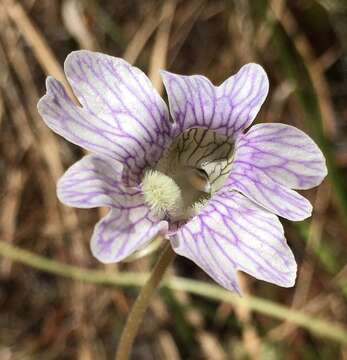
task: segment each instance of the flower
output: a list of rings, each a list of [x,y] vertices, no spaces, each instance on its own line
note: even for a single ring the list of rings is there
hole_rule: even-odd
[[[81,106],[74,105],[61,84],[50,76],[47,80],[47,92],[38,102],[38,109],[46,124],[55,132],[92,153],[70,167],[58,182],[57,191],[59,199],[66,204],[78,208],[109,207],[110,211],[95,227],[91,241],[91,249],[96,258],[105,263],[118,262],[149,243],[155,235],[162,234],[168,237],[176,253],[191,259],[224,288],[240,292],[235,273],[240,270],[265,281],[286,287],[294,286],[297,266],[293,255],[287,244],[278,216],[295,221],[303,220],[311,215],[311,203],[292,189],[309,189],[321,183],[327,173],[324,157],[315,143],[302,131],[284,124],[258,124],[247,130],[258,112],[268,93],[268,78],[262,67],[256,64],[247,64],[217,88],[204,76],[182,76],[165,71],[161,72],[168,97],[172,121],[165,103],[142,71],[119,58],[84,50],[70,53],[65,62],[65,73]]]

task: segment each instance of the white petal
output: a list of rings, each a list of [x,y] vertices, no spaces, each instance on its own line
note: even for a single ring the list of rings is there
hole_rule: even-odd
[[[299,221],[311,216],[312,207],[308,200],[290,188],[299,189],[307,189],[319,184],[327,174],[324,156],[315,143],[303,132],[291,126],[283,124],[260,124],[252,127],[246,134],[239,137],[235,147],[235,155],[230,174],[225,186],[239,191],[249,198],[270,211],[289,220]]]
[[[194,218],[179,230],[172,242],[175,252],[192,260],[211,276],[214,280],[227,289],[239,291],[236,276],[236,271],[241,270],[259,279],[285,287],[293,287],[296,276],[296,263],[293,255],[285,240],[283,229],[281,224],[276,216],[258,206],[239,193],[225,191],[215,195],[199,215]]]
[[[140,206],[132,207],[125,203],[124,207],[112,208],[108,215],[100,221],[95,227],[91,242],[91,249],[94,256],[100,261],[104,263],[112,263],[120,261],[129,256],[134,252],[146,246],[156,235],[160,234],[165,235],[168,230],[168,225],[166,221],[158,221],[154,218],[147,206]]]
[[[233,164],[228,180],[224,186],[225,188],[237,190],[261,206],[273,213],[290,220],[295,221],[301,221],[311,216],[312,210],[312,206],[308,200],[295,191],[275,182],[266,174],[262,172],[257,172],[252,165],[241,164],[243,165]]]
[[[259,124],[252,127],[240,140],[237,145],[235,156],[235,164],[241,165],[246,163],[252,165],[254,171],[262,172],[268,175],[272,180],[290,188],[297,189],[308,189],[320,184],[327,174],[327,170],[324,156],[318,147],[309,136],[300,130],[292,126],[278,123],[279,124]]]
[[[238,73],[232,76],[219,86],[215,87],[207,78],[198,75],[190,76],[184,76],[175,74],[165,71],[162,72],[163,81],[168,95],[170,107],[170,112],[176,123],[176,133],[180,133],[187,129],[194,127],[204,127],[218,132],[223,135],[234,137],[250,125],[258,112],[267,95],[269,86],[267,75],[261,66],[253,63],[243,66]]]
[[[58,196],[61,201],[68,205],[81,208],[88,208],[102,206],[107,206],[112,210],[96,225],[91,242],[92,253],[101,261],[107,263],[120,261],[146,245],[155,236],[159,233],[166,234],[168,227],[167,221],[161,221],[155,216],[144,202],[143,195],[139,189],[134,187],[130,188],[125,187],[121,180],[121,174],[122,166],[117,162],[111,159],[94,155],[88,155],[70,167],[58,183]]]
[[[129,183],[138,182],[142,174],[144,167],[155,164],[171,139],[171,126],[166,105],[143,72],[121,59],[99,53],[82,50],[71,53],[67,58],[65,64],[65,71],[75,93],[83,107],[81,108],[72,103],[61,84],[52,78],[47,79],[47,94],[39,101],[38,110],[48,126],[53,130],[70,141],[86,149],[101,155],[106,155],[121,162],[124,166],[124,177]]]
[[[122,165],[118,162],[109,158],[95,155],[87,155],[79,161],[72,165],[59,180],[57,186],[57,192],[59,200],[69,206],[81,208],[90,208],[104,206],[112,207],[127,203],[131,196],[133,203],[136,197],[139,204],[143,203],[140,191],[136,188],[126,188],[122,182]]]

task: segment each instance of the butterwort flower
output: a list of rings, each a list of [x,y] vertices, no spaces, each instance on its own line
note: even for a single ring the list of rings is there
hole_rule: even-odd
[[[73,103],[60,83],[51,77],[47,78],[47,92],[39,102],[38,109],[46,124],[55,132],[92,153],[70,167],[58,182],[57,191],[59,199],[67,205],[82,208],[107,207],[111,210],[95,227],[91,241],[91,249],[96,258],[105,263],[118,262],[147,245],[155,235],[161,234],[167,238],[176,253],[192,260],[223,287],[239,292],[236,276],[238,269],[259,279],[285,287],[293,286],[296,276],[296,262],[284,236],[284,230],[277,216],[300,222],[311,215],[312,207],[309,201],[292,189],[308,189],[320,184],[327,173],[324,157],[315,143],[302,131],[285,124],[258,124],[248,129],[267,96],[269,84],[265,71],[258,64],[248,64],[217,87],[202,75],[182,76],[165,71],[161,72],[168,98],[171,117],[165,103],[142,71],[119,58],[88,51],[77,51],[70,54],[65,61],[65,73],[81,106]]]

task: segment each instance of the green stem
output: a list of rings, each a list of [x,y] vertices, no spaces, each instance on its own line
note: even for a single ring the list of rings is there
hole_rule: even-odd
[[[248,296],[240,297],[218,286],[207,283],[174,276],[170,276],[165,278],[161,286],[172,290],[183,291],[218,301],[222,301],[235,306],[242,306],[250,310],[282,320],[287,321],[304,328],[309,331],[335,341],[347,344],[347,331],[340,324],[318,319],[301,311],[294,310],[267,300],[253,296]],[[91,270],[77,267],[51,260],[2,241],[0,241],[0,255],[39,270],[88,283],[93,283],[99,285],[106,285],[114,287],[120,286],[125,287],[140,287],[144,285],[149,277],[148,273],[125,272],[117,273],[113,273],[97,270]],[[347,282],[345,281],[339,285],[347,291]]]
[[[119,343],[116,356],[116,360],[128,360],[132,346],[140,325],[143,321],[144,315],[149,304],[153,294],[158,287],[168,267],[173,260],[175,255],[170,243],[168,241],[163,252],[153,270],[148,280],[140,292],[137,298],[127,319],[127,321],[122,333]]]

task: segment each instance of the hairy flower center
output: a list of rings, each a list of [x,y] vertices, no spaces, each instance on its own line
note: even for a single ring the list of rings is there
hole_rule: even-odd
[[[186,131],[174,139],[155,168],[147,171],[142,181],[142,188],[146,201],[159,217],[167,217],[173,220],[186,220],[197,214],[213,194],[221,188],[230,170],[233,153],[233,145],[229,138],[220,135],[213,131],[200,128],[193,128]]]

